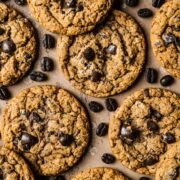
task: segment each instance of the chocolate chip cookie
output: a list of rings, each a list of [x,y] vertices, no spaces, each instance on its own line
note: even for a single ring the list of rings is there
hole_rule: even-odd
[[[180,178],[180,142],[177,142],[171,147],[170,148],[162,157],[157,167],[156,176],[156,180],[179,180]]]
[[[117,170],[111,168],[107,168],[99,167],[100,168],[95,168],[87,170],[83,172],[82,172],[76,176],[71,179],[72,180],[127,180],[129,179],[122,174],[122,173]]]
[[[12,85],[21,79],[26,73],[30,68],[34,59],[35,59],[36,51],[36,42],[35,33],[31,23],[24,17],[18,12],[12,8],[9,7],[2,3],[0,3],[0,86],[5,85]]]
[[[39,1],[33,0],[28,0],[29,6],[31,10],[32,13],[39,23],[46,29],[52,32],[69,35],[75,35],[84,33],[89,31],[93,29],[96,25],[97,24],[104,19],[111,8],[112,6],[113,0],[37,0]]]
[[[38,174],[46,176],[55,175],[67,170],[74,165],[80,158],[88,145],[89,139],[89,130],[90,132],[89,122],[83,107],[73,96],[63,89],[59,89],[54,86],[37,86],[24,90],[11,100],[5,109],[4,109],[1,127],[4,146],[17,152],[23,155],[27,161],[31,164],[34,169]]]
[[[162,156],[172,144],[180,140],[180,96],[170,91],[161,89],[152,88],[148,89],[143,89],[138,91],[134,93],[126,99],[116,113],[112,118],[110,122],[109,133],[109,139],[113,154],[115,155],[117,159],[121,161],[122,164],[130,169],[142,174],[151,175],[155,175],[157,164]]]
[[[152,23],[151,36],[152,47],[155,55],[158,60],[163,67],[171,74],[176,77],[180,78],[180,8],[179,10],[180,5],[180,1],[178,0],[173,0],[166,2],[160,9],[157,13]]]
[[[141,29],[137,23],[128,15],[120,11],[114,10],[105,23],[100,26],[96,28],[93,32],[75,37],[60,36],[58,42],[58,46],[57,50],[59,55],[59,63],[62,70],[70,82],[79,90],[88,95],[98,97],[103,97],[113,95],[121,92],[127,89],[137,78],[142,69],[145,59],[145,41],[143,33]]]
[[[5,148],[1,148],[0,151],[0,179],[7,180],[21,180],[19,179],[28,180],[34,180],[34,177],[29,167],[22,157],[21,157],[14,152]]]

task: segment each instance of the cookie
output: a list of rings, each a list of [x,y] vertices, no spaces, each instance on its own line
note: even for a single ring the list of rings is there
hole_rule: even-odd
[[[85,151],[89,141],[90,127],[87,116],[83,107],[74,97],[65,90],[57,88],[54,86],[35,86],[20,92],[16,97],[12,99],[4,110],[3,114],[1,127],[4,146],[17,152],[23,155],[27,161],[31,164],[34,169],[38,174],[46,176],[53,176],[65,171],[76,164]]]
[[[22,157],[21,157],[14,152],[5,148],[1,148],[0,151],[0,179],[9,180],[21,180],[19,179],[28,180],[34,180],[34,177],[29,167]]]
[[[35,58],[36,54],[36,42],[35,33],[32,24],[24,17],[18,12],[12,8],[9,7],[2,3],[0,3],[0,42],[1,46],[0,51],[0,86],[5,85],[5,86],[14,84],[22,78],[27,72],[30,68]]]
[[[162,67],[164,67],[169,73],[178,78],[180,78],[180,20],[179,22],[180,16],[180,8],[179,10],[180,5],[180,1],[178,0],[173,0],[166,2],[160,9],[157,13],[154,19],[153,18],[151,33],[151,42],[152,46],[155,56],[160,63]]]
[[[156,176],[156,180],[180,180],[180,142],[177,142],[163,155],[157,167]]]
[[[125,166],[132,170],[142,174],[150,175],[154,176],[156,171],[157,165],[161,157],[172,144],[180,140],[180,96],[170,91],[156,88],[151,88],[149,89],[142,89],[136,92],[131,95],[125,100],[112,118],[110,122],[109,133],[109,139],[111,148],[113,153],[116,157]]]
[[[70,35],[76,35],[81,34],[87,32],[91,30],[100,22],[104,19],[111,8],[114,0],[60,0],[56,1],[54,0],[28,0],[28,3],[31,11],[33,15],[36,19],[43,27],[49,31],[56,33]]]
[[[129,179],[122,174],[122,173],[117,170],[110,168],[101,167],[97,168],[93,168],[80,173],[76,176],[71,179],[72,180],[127,180]]]
[[[144,36],[138,24],[128,15],[120,11],[114,10],[105,23],[96,28],[93,32],[75,37],[60,36],[58,40],[58,48],[57,48],[59,59],[59,63],[62,70],[67,78],[77,89],[86,94],[92,96],[99,97],[103,97],[112,95],[117,94],[127,89],[137,78],[142,69],[145,59],[145,41]]]

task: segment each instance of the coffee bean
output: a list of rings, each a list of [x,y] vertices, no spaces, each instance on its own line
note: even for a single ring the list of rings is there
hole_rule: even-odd
[[[172,43],[175,43],[176,39],[176,38],[173,34],[169,33],[170,34],[163,34],[162,38],[164,41],[166,46]]]
[[[92,76],[92,80],[93,82],[97,82],[101,80],[102,74],[101,73],[97,71],[93,71]]]
[[[125,2],[127,6],[133,7],[138,5],[139,1],[140,0],[126,0]]]
[[[151,180],[147,177],[142,177],[138,180]]]
[[[33,122],[40,122],[41,120],[41,118],[38,113],[34,112],[32,112],[29,117],[29,120]]]
[[[41,61],[41,70],[44,71],[49,71],[53,70],[54,64],[53,65],[53,60],[48,57],[43,57]]]
[[[108,124],[106,123],[100,123],[97,128],[96,131],[96,135],[101,137],[106,135],[108,131]]]
[[[5,32],[5,30],[1,28],[0,29],[0,35],[4,34]]]
[[[117,101],[116,100],[112,98],[108,98],[108,100],[107,98],[105,102],[107,110],[111,112],[111,111],[115,111],[118,107]]]
[[[69,8],[74,8],[76,6],[77,0],[66,0],[66,6]]]
[[[157,7],[155,8],[160,8],[165,2],[165,0],[152,0],[152,6]]]
[[[48,34],[45,34],[43,40],[43,45],[46,49],[50,49],[55,47],[55,39],[52,35]]]
[[[154,109],[151,109],[151,115],[155,118],[160,121],[163,117],[163,115],[161,113]]]
[[[150,9],[146,8],[144,8],[139,10],[138,11],[138,16],[139,16],[143,18],[147,18],[152,16],[153,14],[153,13]]]
[[[105,47],[105,51],[108,55],[109,54],[115,55],[116,54],[117,46],[113,44],[110,44],[106,49]]]
[[[159,160],[154,157],[148,157],[145,161],[144,159],[143,165],[145,166],[149,166],[153,165],[159,161]]]
[[[10,98],[11,96],[9,91],[6,87],[2,86],[0,88],[0,99],[2,100],[6,100]]]
[[[38,71],[33,71],[35,72],[30,73],[30,76],[31,80],[35,81],[40,82],[47,80],[47,78],[46,74],[43,73]]]
[[[152,121],[153,120],[148,120],[147,123],[147,127],[149,130],[154,132],[159,130],[159,127],[156,122]]]
[[[86,49],[85,50],[83,53],[84,58],[89,61],[93,61],[94,60],[96,55],[95,54],[94,50],[90,47],[89,47]]]
[[[106,153],[104,153],[101,158],[103,162],[107,164],[111,164],[114,163],[116,159],[115,158],[113,155]]]
[[[160,82],[162,86],[169,86],[173,84],[175,80],[174,79],[172,76],[168,75],[167,75],[163,77],[162,77],[160,81]]]
[[[24,132],[21,137],[21,141],[22,145],[24,145],[29,148],[26,149],[28,150],[33,146],[38,143],[38,138],[34,136],[33,136],[30,134]]]
[[[59,135],[60,139],[60,142],[62,146],[70,146],[74,140],[73,136],[71,135],[65,134],[61,132]]]
[[[15,3],[18,5],[23,6],[21,5],[26,5],[27,1],[25,0],[15,0]]]
[[[2,50],[4,53],[8,53],[11,54],[16,50],[16,46],[12,40],[6,40],[2,42]]]
[[[89,107],[91,111],[96,113],[101,112],[104,108],[103,107],[100,103],[93,101],[92,100],[89,104]]]
[[[156,70],[152,68],[148,68],[147,71],[147,82],[150,83],[156,83],[157,82],[158,74]]]
[[[176,141],[175,137],[172,133],[168,132],[167,133],[163,135],[163,139],[166,143],[170,144],[176,142]]]

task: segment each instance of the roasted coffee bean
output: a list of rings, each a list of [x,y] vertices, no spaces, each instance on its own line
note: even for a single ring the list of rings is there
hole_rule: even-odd
[[[126,5],[132,7],[137,6],[139,2],[139,0],[125,0]]]
[[[0,35],[4,34],[5,32],[5,30],[1,28],[0,29]]]
[[[138,180],[151,180],[147,177],[142,177]]]
[[[89,61],[93,61],[94,60],[96,55],[95,54],[94,50],[90,47],[89,47],[86,49],[85,50],[83,53],[84,58]]]
[[[38,71],[33,71],[35,72],[30,73],[30,76],[31,80],[35,81],[40,82],[47,80],[47,78],[46,74],[43,73]]]
[[[93,101],[92,100],[89,104],[89,107],[91,111],[96,113],[101,112],[104,108],[103,107],[100,103]]]
[[[115,158],[113,155],[106,153],[104,154],[103,154],[101,158],[103,162],[107,164],[111,164],[115,162],[116,159]]]
[[[154,157],[148,157],[145,161],[144,159],[143,165],[145,166],[149,166],[153,165],[158,162],[158,161],[159,160]]]
[[[26,5],[27,4],[27,0],[15,0],[15,3],[18,5],[23,6],[21,5]]]
[[[48,57],[43,57],[41,61],[41,70],[44,71],[49,71],[53,70],[54,65],[53,60]]]
[[[33,122],[33,121],[36,122],[40,122],[41,120],[41,118],[38,113],[34,112],[32,112],[29,117],[29,120]]]
[[[4,53],[8,53],[11,54],[16,50],[16,46],[12,40],[6,40],[2,42],[2,50]]]
[[[97,82],[101,80],[102,74],[101,73],[97,71],[93,71],[92,76],[92,80],[93,82]]]
[[[72,135],[65,134],[61,132],[59,135],[60,138],[60,142],[62,146],[70,146],[72,143],[74,139]]]
[[[173,84],[175,80],[174,79],[172,76],[168,75],[167,75],[163,77],[162,77],[160,81],[160,82],[162,86],[169,86]]]
[[[163,139],[166,143],[170,144],[176,142],[176,141],[175,137],[172,133],[168,132],[167,133],[163,135]]]
[[[11,96],[9,91],[6,87],[2,86],[1,88],[0,86],[0,99],[2,100],[6,100],[10,98]]]
[[[24,132],[21,137],[21,141],[22,145],[26,146],[27,148],[28,146],[27,150],[31,147],[38,143],[38,138],[29,134]]]
[[[151,120],[148,120],[147,123],[147,127],[149,130],[154,132],[159,130],[159,127],[157,123]]]
[[[147,82],[150,83],[156,83],[158,78],[158,74],[156,70],[152,68],[148,68],[147,71]]]
[[[108,100],[107,98],[105,102],[107,110],[111,112],[111,111],[115,111],[118,107],[117,101],[116,100],[112,98],[108,98]]]
[[[100,123],[97,128],[96,131],[96,135],[101,137],[106,135],[108,131],[108,124],[106,123]]]
[[[165,0],[152,0],[152,6],[157,7],[155,8],[160,8],[165,2]]]
[[[154,109],[151,109],[151,115],[155,118],[160,121],[163,117],[163,115],[161,113]]]
[[[105,47],[105,51],[108,55],[109,54],[115,55],[116,54],[117,46],[113,44],[110,44],[106,49]]]
[[[164,41],[166,46],[172,43],[175,43],[176,39],[177,38],[173,35],[175,34],[168,33],[170,34],[163,34],[162,38]]]
[[[75,8],[76,6],[77,0],[66,0],[66,4],[67,8]]]
[[[52,35],[48,34],[45,34],[43,40],[43,45],[46,49],[50,49],[55,47],[55,39]]]
[[[144,8],[139,10],[138,11],[138,16],[139,16],[143,18],[147,18],[152,16],[153,14],[153,13],[150,9],[146,8]]]

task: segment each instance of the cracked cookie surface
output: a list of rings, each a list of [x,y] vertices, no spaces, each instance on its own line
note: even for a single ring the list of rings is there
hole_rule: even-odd
[[[112,6],[113,0],[37,0],[28,0],[29,6],[32,12],[32,13],[37,20],[43,27],[52,32],[69,35],[74,35],[81,34],[87,32],[91,30],[100,22],[105,18],[108,12],[111,8]]]
[[[3,114],[1,127],[4,146],[17,152],[23,155],[32,166],[37,173],[41,175],[56,175],[67,170],[71,167],[76,164],[85,151],[87,146],[88,146],[90,129],[88,118],[82,105],[70,94],[65,90],[57,88],[54,86],[37,86],[24,90],[11,100],[4,110]]]
[[[122,173],[117,170],[110,168],[106,168],[100,167],[98,168],[94,168],[87,170],[84,171],[80,173],[76,176],[71,179],[72,180],[127,180],[129,179],[122,174]]]
[[[9,7],[2,3],[0,3],[0,86],[5,85],[12,85],[14,84],[22,78],[30,68],[34,59],[35,59],[36,51],[36,41],[34,33],[34,30],[31,23],[17,11]]]
[[[180,78],[180,8],[179,10],[180,5],[180,1],[178,0],[172,0],[170,1],[165,3],[160,9],[157,13],[152,23],[151,36],[151,42],[154,53],[157,59],[164,68],[171,74],[176,77]]]
[[[116,11],[114,10],[105,23],[100,26],[96,28],[93,32],[75,37],[60,36],[58,40],[58,46],[57,50],[59,58],[59,63],[62,70],[67,78],[77,89],[90,96],[103,97],[112,95],[117,94],[127,89],[137,78],[142,69],[145,59],[145,41],[142,30],[135,21],[128,15],[120,11]]]
[[[116,157],[122,164],[130,169],[142,174],[151,175],[155,175],[156,170],[158,162],[162,155],[166,152],[168,148],[171,148],[172,144],[180,140],[180,99],[179,95],[167,90],[151,88],[149,89],[144,89],[137,91],[130,96],[125,100],[112,118],[110,122],[109,133],[109,139],[111,148],[113,153]]]
[[[18,155],[14,152],[5,148],[1,148],[0,151],[0,179],[7,180],[21,180],[19,179],[28,180],[34,180],[34,177],[31,171],[26,163],[23,158]]]
[[[177,142],[164,154],[160,160],[160,161],[157,167],[156,176],[156,180],[180,180],[180,142]]]

